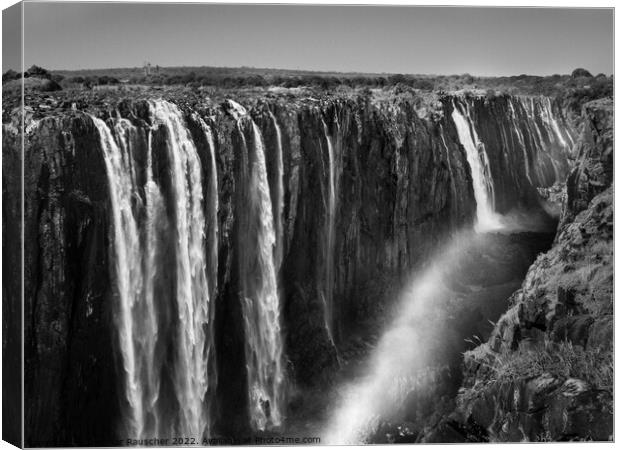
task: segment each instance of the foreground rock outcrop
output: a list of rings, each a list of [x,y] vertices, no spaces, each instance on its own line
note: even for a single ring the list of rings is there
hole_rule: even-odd
[[[510,299],[511,309],[498,321],[489,341],[465,354],[463,387],[457,399],[458,407],[451,419],[444,421],[425,438],[431,442],[449,434],[455,441],[488,439],[494,441],[589,440],[605,441],[613,439],[613,119],[613,100],[605,99],[584,104],[582,116],[582,129],[576,149],[577,161],[567,180],[565,205],[553,247],[531,266],[521,287]]]

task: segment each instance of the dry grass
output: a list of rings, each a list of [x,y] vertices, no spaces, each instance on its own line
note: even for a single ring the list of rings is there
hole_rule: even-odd
[[[492,382],[503,382],[536,377],[546,373],[559,378],[576,378],[586,381],[592,388],[611,391],[613,387],[613,355],[612,351],[584,350],[581,346],[565,341],[559,343],[547,341],[532,348],[521,348],[514,352],[497,354],[491,353],[494,357],[491,363],[484,363],[491,369],[494,376]]]

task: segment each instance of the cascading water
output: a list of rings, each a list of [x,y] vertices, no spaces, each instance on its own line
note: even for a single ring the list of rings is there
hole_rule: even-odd
[[[119,300],[115,316],[124,371],[125,400],[126,404],[125,435],[140,438],[179,434],[199,438],[209,433],[209,420],[204,403],[208,387],[208,357],[212,339],[210,312],[210,291],[207,276],[207,261],[204,206],[201,167],[195,147],[178,108],[164,100],[149,103],[155,129],[162,126],[166,133],[166,149],[170,168],[171,206],[174,211],[174,223],[168,223],[164,196],[153,177],[152,130],[147,131],[148,149],[145,174],[144,199],[140,198],[132,151],[133,136],[137,133],[136,128],[126,119],[117,119],[114,126],[117,142],[105,122],[92,117],[99,132],[109,183],[113,229],[113,250],[114,272]],[[165,335],[159,327],[157,279],[167,271],[162,242],[171,229],[175,235],[174,258],[175,312],[176,336]],[[161,405],[160,390],[164,357],[157,352],[157,348],[172,348],[173,363],[168,366],[179,414],[171,414],[172,405]],[[214,160],[211,174],[215,182],[210,185],[208,208],[211,225],[209,239],[211,246],[217,245],[217,185]],[[144,215],[142,220],[133,206],[137,198]],[[212,255],[209,261],[210,274],[217,257]],[[213,150],[212,139],[209,144]]]
[[[206,221],[206,229],[208,240],[210,246],[208,250],[208,273],[207,273],[211,297],[215,295],[217,288],[218,256],[218,243],[219,239],[218,218],[217,216],[219,207],[218,190],[218,180],[216,158],[216,148],[214,142],[213,133],[210,127],[197,114],[193,117],[200,125],[205,135],[209,149],[209,163],[207,175],[209,182],[207,194],[206,207],[207,214]]]
[[[270,111],[269,113],[273,123],[276,133],[276,165],[277,169],[276,180],[276,197],[274,207],[274,212],[276,236],[276,243],[275,260],[276,268],[279,269],[282,262],[284,241],[284,225],[283,221],[284,207],[284,173],[282,149],[282,140],[281,131],[276,118],[274,114]]]
[[[326,270],[325,281],[324,297],[325,305],[325,317],[327,329],[331,339],[333,340],[333,278],[334,238],[336,195],[335,180],[336,176],[335,169],[335,162],[333,138],[325,121],[321,119],[327,145],[329,170],[328,179],[328,203],[327,207],[328,213],[326,227],[327,234],[325,256],[325,272]]]
[[[564,123],[560,126],[561,118],[554,113],[553,107],[550,99],[545,97],[514,97],[507,100],[511,119],[513,123],[519,146],[522,150],[525,162],[526,178],[531,185],[537,187],[548,186],[562,179],[568,171],[566,156],[573,144],[573,139],[569,127]],[[534,152],[530,150],[528,159],[528,148],[540,150]]]
[[[542,104],[533,97],[530,97],[526,103],[526,107],[535,131],[539,141],[539,145],[552,149],[553,147],[558,145],[558,139],[546,117],[549,112],[546,107],[547,106],[546,102],[542,102]],[[560,177],[560,172],[557,166],[555,159],[547,153],[542,156],[545,156],[553,171],[554,181],[559,181]]]
[[[217,165],[216,160],[216,149],[212,129],[201,117],[194,113],[193,118],[202,127],[208,146],[208,161],[206,172],[208,183],[205,201],[205,230],[207,238],[207,268],[206,272],[210,299],[216,299],[218,283],[218,256],[219,236],[218,213],[219,206]],[[204,357],[207,364],[209,377],[207,395],[206,399],[209,404],[213,397],[218,381],[217,374],[217,367],[215,361],[215,355],[212,355],[213,346],[212,344],[215,340],[215,308],[211,307],[209,312],[208,343]],[[207,418],[210,411],[207,406]]]
[[[161,371],[163,363],[163,358],[156,358],[156,348],[159,334],[158,319],[156,304],[156,280],[166,269],[163,263],[163,255],[162,242],[169,227],[168,220],[165,211],[164,200],[159,187],[155,182],[153,178],[152,130],[148,130],[147,141],[147,155],[145,190],[145,221],[143,257],[144,283],[144,305],[145,313],[134,319],[144,326],[142,336],[144,361],[143,368],[145,375],[143,383],[146,393],[144,401],[144,409],[152,419],[149,429],[141,433],[137,437],[161,436],[160,426],[164,425],[164,414],[162,406],[158,403]]]
[[[117,140],[103,120],[92,118],[99,131],[109,179],[113,222],[114,260],[119,300],[117,326],[123,363],[126,404],[125,433],[129,436],[140,438],[179,434],[198,437],[209,434],[210,424],[207,401],[208,390],[215,384],[215,370],[209,366],[213,337],[213,309],[209,307],[217,285],[218,187],[214,140],[210,127],[198,116],[194,117],[204,131],[209,152],[206,191],[203,196],[202,166],[196,149],[179,108],[163,100],[149,103],[153,125],[147,135],[148,150],[142,201],[135,171],[131,144],[137,130],[129,121],[117,118],[114,127]],[[284,381],[276,268],[281,260],[274,250],[283,238],[281,216],[283,201],[281,138],[278,133],[277,163],[279,172],[276,208],[278,218],[275,226],[269,189],[262,138],[257,126],[252,122],[252,144],[249,154],[249,176],[246,186],[248,203],[247,228],[243,231],[245,252],[241,269],[251,424],[257,430],[279,426],[282,421],[282,386]],[[166,272],[163,243],[174,232],[174,308],[174,336],[166,335],[159,325],[158,277]],[[169,164],[169,193],[165,197],[153,174],[152,134],[164,130],[166,158]],[[161,400],[161,375],[163,370],[168,371],[178,411],[173,412]],[[133,206],[137,197],[144,212],[143,220]],[[172,362],[163,367],[165,356],[162,352],[171,352]],[[167,217],[169,209],[173,212],[172,219]]]
[[[242,292],[242,309],[245,328],[245,347],[249,401],[250,424],[253,429],[262,430],[280,426],[282,422],[282,389],[284,381],[282,362],[283,347],[280,328],[280,311],[274,255],[274,247],[276,243],[272,207],[262,137],[257,125],[251,119],[251,147],[248,147],[242,122],[247,119],[242,117],[238,123],[244,154],[247,158],[249,172],[244,194],[244,198],[247,204],[241,205],[245,215],[240,225],[239,248],[240,280]]]
[[[138,130],[126,119],[117,119],[113,127],[116,137],[116,142],[105,123],[99,119],[92,118],[99,132],[109,181],[114,233],[114,251],[115,273],[119,298],[119,305],[116,315],[119,334],[119,347],[121,351],[125,370],[125,395],[128,406],[125,423],[125,434],[140,438],[159,435],[159,427],[163,415],[157,403],[159,394],[161,362],[157,361],[155,354],[158,332],[157,316],[155,308],[154,284],[159,260],[159,230],[166,225],[161,194],[152,177],[152,164],[150,148],[151,136],[149,131],[145,194],[144,203],[138,196],[138,188],[132,148]],[[138,215],[132,205],[136,198],[146,213],[146,222],[143,230],[137,220]]]
[[[122,353],[125,376],[125,395],[128,406],[125,419],[126,432],[132,436],[141,436],[144,428],[144,412],[141,368],[137,326],[134,307],[140,300],[143,279],[141,272],[142,262],[138,224],[132,208],[132,200],[135,190],[132,180],[132,171],[128,163],[129,156],[121,151],[106,123],[100,119],[91,117],[99,133],[108,178],[113,232],[114,237],[112,250],[114,265],[114,276],[116,281],[117,311],[115,318],[119,339],[119,348]]]
[[[550,98],[549,97],[540,100],[543,102],[542,107],[542,118],[547,128],[551,130],[550,134],[554,139],[561,147],[566,148],[567,144],[561,132],[556,119],[552,111],[552,107]]]
[[[493,199],[494,194],[493,189],[493,182],[490,172],[488,159],[485,149],[479,141],[473,124],[471,120],[466,106],[464,106],[465,110],[465,115],[461,112],[457,104],[453,102],[452,118],[457,130],[460,142],[465,149],[468,163],[470,167],[473,184],[474,195],[476,202],[477,211],[475,229],[478,231],[485,231],[502,228],[500,216],[494,212]]]
[[[177,335],[175,341],[175,366],[173,376],[174,389],[180,408],[179,428],[178,432],[185,436],[202,436],[208,425],[203,401],[208,390],[207,362],[204,356],[209,344],[208,335],[205,331],[205,325],[209,323],[209,290],[206,273],[205,220],[203,209],[203,200],[201,166],[196,149],[186,127],[180,110],[173,104],[163,101],[151,102],[151,110],[156,124],[160,124],[165,128],[168,158],[170,163],[171,187],[176,226],[176,294],[178,321]]]
[[[451,201],[456,202],[457,197],[456,194],[456,189],[452,167],[450,160],[449,150],[445,140],[443,127],[440,124],[440,134],[443,147],[445,151],[447,165],[449,176],[450,183]]]
[[[532,186],[532,180],[530,174],[530,163],[529,158],[525,144],[525,140],[518,124],[518,119],[516,114],[516,110],[514,106],[511,98],[509,98],[507,102],[508,104],[510,114],[509,119],[511,120],[512,128],[514,129],[517,136],[518,144],[521,149],[524,163],[524,167],[526,178]]]

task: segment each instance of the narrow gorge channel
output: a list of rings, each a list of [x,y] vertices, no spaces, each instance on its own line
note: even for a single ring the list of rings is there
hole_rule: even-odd
[[[548,194],[565,182],[573,167],[580,130],[561,104],[548,97],[444,95],[421,104],[408,98],[334,97],[323,98],[272,96],[218,100],[190,97],[119,99],[83,110],[69,109],[40,118],[27,117],[25,207],[26,306],[26,421],[33,431],[32,442],[83,445],[116,440],[174,437],[239,440],[251,436],[317,436],[324,443],[416,442],[449,439],[435,418],[453,413],[463,380],[463,354],[488,340],[539,253],[549,250],[556,234],[561,206]],[[4,123],[6,149],[18,142],[13,123]]]

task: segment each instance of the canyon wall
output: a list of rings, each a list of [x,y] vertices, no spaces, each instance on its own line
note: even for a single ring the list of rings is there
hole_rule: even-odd
[[[322,99],[274,96],[249,100],[241,107],[230,100],[220,104],[171,98],[180,108],[185,128],[199,158],[203,193],[217,176],[217,257],[210,259],[208,270],[216,270],[211,308],[213,356],[208,358],[214,381],[207,388],[214,433],[230,435],[247,429],[250,423],[246,337],[242,289],[248,279],[243,229],[248,231],[250,183],[257,140],[262,140],[274,225],[280,319],[286,384],[304,387],[327,382],[339,364],[337,346],[348,327],[381,310],[390,291],[455,230],[474,224],[476,207],[471,171],[450,112],[456,107],[466,112],[483,145],[477,149],[487,155],[496,211],[504,213],[516,208],[542,211],[537,189],[564,180],[569,168],[569,150],[576,134],[559,106],[547,98],[506,97],[486,98],[441,97],[424,106],[407,97],[380,99],[369,96]],[[115,320],[118,313],[112,257],[112,203],[100,133],[92,116],[69,108],[37,118],[26,117],[24,201],[25,268],[25,392],[27,445],[110,443],[110,436],[123,436],[118,426],[128,406],[121,382],[124,372]],[[138,188],[134,202],[137,217],[142,217],[139,204],[145,197],[147,158],[151,154],[153,176],[170,206],[169,132],[154,118],[152,102],[134,99],[86,108],[87,112],[106,121],[113,137],[129,153]],[[20,157],[15,126],[4,124],[3,153],[5,180],[18,180],[14,172]],[[4,248],[5,279],[19,279],[20,261]],[[158,339],[164,341],[178,326],[171,311],[158,320],[164,325]],[[175,282],[165,270],[155,282],[163,301]],[[15,202],[3,210],[5,224],[19,223],[20,214]],[[175,254],[170,248],[174,235],[162,228],[162,255]],[[169,374],[162,369],[161,393],[174,392]],[[119,132],[115,126],[122,119],[132,126],[131,139]],[[181,408],[170,393],[160,399],[172,411]],[[14,228],[4,227],[4,242],[18,241]],[[209,170],[211,151],[215,158],[216,173]],[[162,349],[163,368],[172,354]],[[166,214],[171,221],[176,213],[171,209]],[[213,132],[210,143],[205,125]]]
[[[463,388],[459,394],[457,412],[426,437],[427,441],[448,440],[536,441],[585,440],[605,441],[613,439],[613,100],[594,100],[583,106],[581,131],[574,150],[577,160],[567,179],[562,215],[553,247],[531,266],[521,287],[510,298],[511,307],[497,323],[489,340],[465,355]]]

